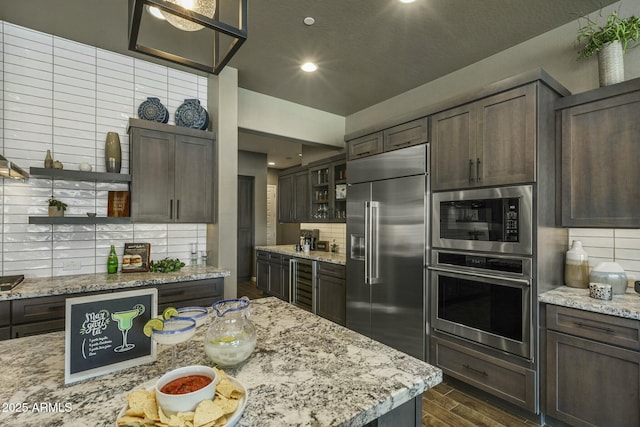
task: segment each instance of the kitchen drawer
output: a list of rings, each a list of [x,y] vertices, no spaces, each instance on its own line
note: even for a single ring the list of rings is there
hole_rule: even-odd
[[[203,306],[207,306],[223,297],[224,283],[222,278],[216,278],[214,279],[207,279],[190,281],[161,285],[157,286],[158,292],[158,303],[159,307],[167,308],[166,306],[182,307],[192,305]]]
[[[376,154],[383,152],[383,133],[380,132],[375,133],[351,140],[347,142],[347,160],[351,160]]]
[[[16,300],[12,300],[12,324],[14,325],[32,322],[43,321],[48,321],[58,319],[64,319],[65,315],[65,302],[67,295],[58,295],[54,296],[31,298]],[[81,296],[81,294],[73,295],[74,296]]]
[[[428,139],[427,124],[427,118],[423,118],[416,120],[383,130],[384,151],[389,151],[419,144],[426,143]]]
[[[431,337],[432,362],[442,369],[444,373],[480,389],[486,391],[507,401],[535,413],[537,399],[535,388],[535,371],[524,368],[493,357],[472,349],[435,337]]]
[[[65,318],[53,320],[38,322],[14,326],[11,327],[11,334],[12,338],[18,338],[35,335],[64,330],[65,326]]]
[[[269,262],[281,263],[282,261],[282,255],[278,253],[269,252],[268,257]]]
[[[345,266],[340,264],[336,264],[324,262],[317,262],[317,274],[322,275],[331,276],[344,279],[345,277]]]
[[[256,254],[256,258],[262,260],[268,260],[269,254],[269,252],[265,251],[257,251]]]
[[[605,343],[624,347],[635,350],[640,350],[640,321],[565,307],[547,304],[546,309],[547,329],[568,333],[575,336],[586,338]]]
[[[9,325],[10,325],[11,321],[11,302],[9,301],[4,301],[0,302],[0,326]]]

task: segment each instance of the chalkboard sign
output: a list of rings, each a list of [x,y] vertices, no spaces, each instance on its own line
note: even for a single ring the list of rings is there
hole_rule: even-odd
[[[144,335],[143,328],[146,322],[157,315],[157,288],[119,292],[66,299],[65,348],[65,384],[131,367],[156,361],[156,344],[152,339]]]

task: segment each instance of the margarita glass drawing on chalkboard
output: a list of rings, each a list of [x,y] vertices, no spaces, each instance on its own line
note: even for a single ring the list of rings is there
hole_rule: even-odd
[[[136,304],[132,309],[113,313],[111,315],[112,319],[117,322],[118,329],[121,331],[123,339],[122,344],[114,348],[114,352],[123,352],[128,351],[134,348],[135,344],[127,342],[128,331],[133,327],[133,319],[143,314],[145,310],[144,304]]]
[[[172,317],[162,322],[162,329],[158,329],[154,327],[151,328],[151,337],[159,344],[168,345],[172,346],[171,369],[175,369],[177,354],[176,345],[190,339],[196,333],[196,320],[189,317]]]

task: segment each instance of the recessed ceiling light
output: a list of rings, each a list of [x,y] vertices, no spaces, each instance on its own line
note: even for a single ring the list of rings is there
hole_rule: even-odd
[[[302,63],[301,69],[306,72],[313,72],[317,70],[317,68],[318,68],[316,64],[311,62],[307,62],[303,64]]]
[[[165,18],[157,7],[153,6],[147,6],[147,10],[150,14],[156,18],[161,20],[165,20]]]
[[[415,2],[415,0],[398,0],[402,3],[411,3]]]
[[[310,26],[314,24],[315,23],[315,19],[312,17],[305,17],[303,20],[304,24],[308,26]]]
[[[268,163],[269,166],[274,166],[275,164],[275,162],[271,161],[269,162]]]

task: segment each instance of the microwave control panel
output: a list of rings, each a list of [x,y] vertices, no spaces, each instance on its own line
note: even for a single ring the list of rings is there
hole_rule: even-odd
[[[517,198],[508,198],[504,200],[504,241],[509,242],[519,242],[519,208],[520,200]]]

